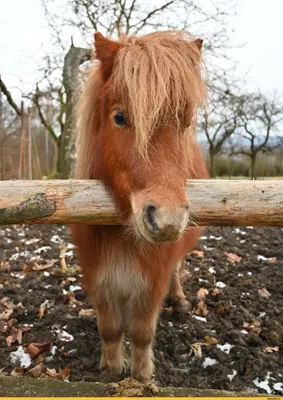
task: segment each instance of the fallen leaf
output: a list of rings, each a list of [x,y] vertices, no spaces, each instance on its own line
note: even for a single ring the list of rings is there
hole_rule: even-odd
[[[270,353],[277,352],[279,351],[279,347],[277,346],[273,347],[267,347],[262,351],[265,353]]]
[[[32,358],[36,358],[39,354],[51,350],[51,349],[53,345],[51,342],[45,342],[41,343],[32,343],[27,346],[26,347],[26,351]]]
[[[95,315],[95,311],[92,309],[81,309],[79,312],[79,316],[82,316],[91,317]]]
[[[258,288],[258,292],[261,297],[265,298],[269,298],[271,295],[271,294],[267,289],[263,288],[259,289]]]
[[[243,323],[243,327],[249,332],[253,333],[257,335],[259,335],[261,331],[261,325],[259,321],[254,319],[251,323],[247,322],[245,322]]]
[[[42,368],[43,364],[41,363],[39,364],[36,365],[36,366],[32,368],[28,371],[28,375],[29,375],[34,378],[39,378],[42,373]]]
[[[224,252],[224,254],[231,263],[239,263],[241,260],[243,258],[233,253],[230,253]]]
[[[216,296],[222,293],[222,291],[217,288],[215,288],[212,293],[212,296]]]
[[[204,252],[202,251],[197,250],[193,250],[192,252],[191,250],[191,254],[193,254],[201,258],[205,257],[204,256]]]
[[[7,376],[9,375],[9,373],[3,370],[6,368],[1,368],[0,371],[0,377]]]
[[[149,383],[147,386],[147,387],[153,394],[157,394],[159,391],[158,387],[153,384],[154,383]]]
[[[62,242],[59,247],[60,249],[60,253],[59,258],[62,270],[66,271],[68,270],[66,262],[65,255],[67,250],[67,246],[66,243]]]
[[[40,354],[40,349],[36,346],[33,344],[29,344],[26,349],[26,352],[33,358],[34,358],[38,355]]]
[[[67,380],[69,377],[70,373],[70,369],[68,368],[64,368],[64,369],[59,371],[59,378],[63,381]]]
[[[31,268],[36,271],[40,271],[48,269],[53,267],[56,261],[57,260],[51,260],[46,264],[42,265],[36,264],[38,263],[34,262],[34,266]]]
[[[11,347],[12,343],[13,343],[17,340],[11,335],[10,334],[7,338],[6,336],[6,342],[8,347]]]
[[[205,316],[203,317],[207,316],[208,312],[207,307],[204,301],[205,300],[200,300],[195,311],[195,314],[199,316]]]
[[[53,378],[57,378],[57,373],[55,368],[52,369],[46,368],[46,375],[47,375]]]
[[[207,289],[203,288],[200,288],[197,293],[197,298],[200,299],[204,299],[208,293],[209,293]]]
[[[45,306],[41,305],[39,309],[39,311],[38,318],[41,319],[43,318],[46,308]]]
[[[205,340],[208,345],[214,345],[218,344],[218,340],[217,339],[213,337],[205,336]]]
[[[23,368],[17,367],[11,372],[11,376],[22,376],[24,375],[24,371]]]
[[[13,309],[9,309],[7,310],[6,310],[0,314],[0,320],[8,320],[13,313]]]
[[[203,346],[207,346],[207,344],[202,342],[197,342],[190,345],[190,352],[188,356],[190,357],[193,353],[196,358],[201,359],[202,357],[202,351],[201,347]]]

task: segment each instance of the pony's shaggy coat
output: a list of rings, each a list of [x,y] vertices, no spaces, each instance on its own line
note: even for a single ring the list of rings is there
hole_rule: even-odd
[[[101,179],[112,194],[121,216],[122,226],[101,226],[79,225],[73,227],[73,239],[78,248],[85,288],[97,311],[99,332],[102,340],[101,370],[118,376],[124,369],[123,336],[126,327],[132,344],[131,361],[131,373],[137,379],[144,381],[151,379],[153,368],[151,349],[159,312],[163,299],[168,293],[175,305],[184,309],[187,305],[180,281],[178,264],[194,246],[200,234],[198,226],[186,232],[180,227],[181,239],[176,243],[154,244],[140,237],[141,229],[146,233],[142,218],[143,207],[149,200],[158,206],[159,224],[174,223],[175,217],[181,221],[187,199],[185,192],[186,178],[208,178],[201,152],[194,138],[194,116],[205,95],[205,88],[202,78],[201,41],[188,39],[183,32],[159,32],[139,37],[124,37],[118,42],[111,41],[99,34],[95,35],[95,55],[99,62],[90,72],[78,105],[78,163],[76,177],[80,179]],[[126,116],[128,123],[125,127],[117,127],[112,120],[118,109]],[[191,122],[192,128],[185,129]]]

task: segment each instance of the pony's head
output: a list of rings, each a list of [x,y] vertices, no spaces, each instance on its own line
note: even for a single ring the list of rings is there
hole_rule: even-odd
[[[194,119],[197,107],[201,105],[205,95],[205,87],[202,79],[201,40],[188,40],[182,32],[170,31],[153,33],[140,37],[124,37],[118,42],[109,40],[99,33],[95,34],[95,54],[98,64],[91,72],[80,100],[78,110],[80,139],[79,143],[78,178],[102,179],[113,194],[117,206],[138,237],[153,242],[175,241],[179,239],[187,226],[189,217],[189,205],[185,190],[186,179],[189,177],[190,161],[193,155],[190,141],[194,134]]]

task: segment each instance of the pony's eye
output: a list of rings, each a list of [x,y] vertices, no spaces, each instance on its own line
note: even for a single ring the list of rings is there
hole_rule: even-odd
[[[113,120],[116,125],[120,127],[122,127],[126,125],[127,125],[127,121],[125,117],[121,111],[116,111],[114,115],[113,116]]]
[[[191,122],[188,123],[186,128],[189,128],[191,126]]]

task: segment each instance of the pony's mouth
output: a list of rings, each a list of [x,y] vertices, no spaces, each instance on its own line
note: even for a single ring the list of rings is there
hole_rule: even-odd
[[[168,235],[168,233],[164,231],[159,231],[155,233],[150,232],[147,228],[145,224],[144,223],[142,228],[138,223],[135,223],[136,232],[137,234],[141,239],[154,244],[162,244],[175,243],[179,241],[182,236],[183,232],[180,232],[176,235]]]

